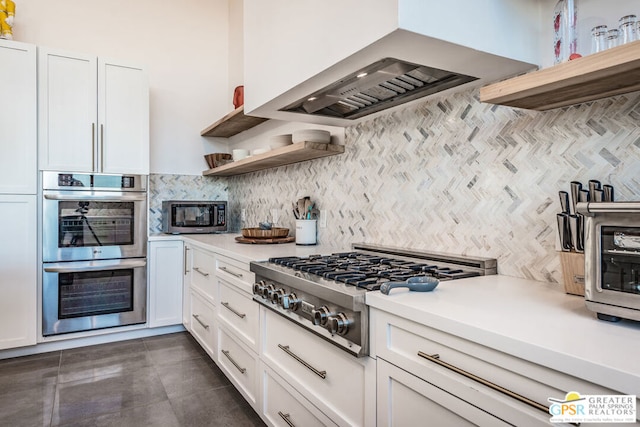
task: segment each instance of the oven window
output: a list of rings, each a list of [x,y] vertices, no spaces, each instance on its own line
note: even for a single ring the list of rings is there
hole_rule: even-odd
[[[602,288],[608,290],[636,294],[640,294],[640,257],[636,256],[622,255],[603,255],[601,268],[602,274]]]
[[[59,201],[58,206],[58,224],[59,228],[58,239],[58,247],[112,246],[129,245],[134,244],[134,217],[135,211],[134,202],[69,201]]]
[[[60,319],[126,312],[133,310],[133,298],[134,269],[123,269],[121,270],[112,270],[70,273],[60,273],[58,277],[59,293],[59,306],[58,315]]]

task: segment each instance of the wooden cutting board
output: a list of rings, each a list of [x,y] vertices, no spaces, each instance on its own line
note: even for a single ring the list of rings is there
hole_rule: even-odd
[[[273,244],[286,243],[290,243],[295,241],[295,237],[293,236],[281,238],[248,238],[241,236],[235,238],[236,242],[247,244]]]

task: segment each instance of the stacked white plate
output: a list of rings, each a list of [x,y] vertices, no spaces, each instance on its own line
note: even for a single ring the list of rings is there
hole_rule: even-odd
[[[286,134],[282,135],[278,135],[272,136],[269,139],[270,147],[271,149],[275,149],[281,147],[292,144],[292,134]]]
[[[302,141],[321,143],[329,143],[331,138],[330,132],[325,130],[309,129],[304,129],[302,130],[294,131],[292,135],[292,139],[293,143],[304,142]]]

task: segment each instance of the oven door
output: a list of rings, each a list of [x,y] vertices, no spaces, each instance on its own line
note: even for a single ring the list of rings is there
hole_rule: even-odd
[[[145,192],[72,191],[43,191],[43,262],[123,258],[146,256],[147,227],[147,201]]]
[[[142,323],[146,323],[146,259],[131,259],[48,263],[44,263],[43,282],[43,335],[45,336]]]

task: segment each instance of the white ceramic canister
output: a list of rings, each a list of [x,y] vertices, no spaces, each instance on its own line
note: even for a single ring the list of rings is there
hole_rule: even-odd
[[[313,245],[317,244],[317,220],[313,219],[309,220],[296,220],[296,226],[295,241],[297,245]]]

